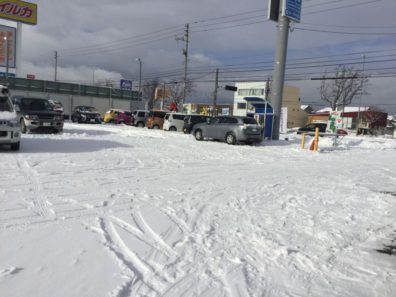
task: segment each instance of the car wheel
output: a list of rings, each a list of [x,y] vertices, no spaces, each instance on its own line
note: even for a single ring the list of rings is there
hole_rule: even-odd
[[[137,127],[143,128],[145,126],[143,122],[138,122],[137,125]]]
[[[18,151],[20,148],[20,142],[16,142],[18,143],[12,143],[11,146],[11,150],[16,151]]]
[[[203,135],[201,130],[196,130],[194,135],[196,140],[201,141],[203,140]]]
[[[174,131],[172,132],[177,131],[176,127],[173,126],[169,128],[169,131]]]
[[[225,140],[227,144],[234,145],[236,142],[236,138],[234,134],[230,132],[226,134],[226,136]]]
[[[27,129],[26,125],[24,121],[24,119],[21,119],[20,123],[21,131],[21,132],[25,134],[26,132],[27,134]]]
[[[155,125],[154,124],[153,129],[159,129],[160,128],[159,125]]]
[[[78,121],[76,117],[74,116],[73,115],[71,119],[73,123],[77,122]]]

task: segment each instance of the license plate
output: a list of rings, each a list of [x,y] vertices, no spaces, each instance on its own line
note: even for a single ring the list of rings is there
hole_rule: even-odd
[[[256,128],[252,128],[253,133],[254,132],[257,132],[257,129]]]
[[[51,123],[49,122],[43,122],[43,126],[51,126]]]
[[[95,122],[95,119],[90,119],[90,122]]]

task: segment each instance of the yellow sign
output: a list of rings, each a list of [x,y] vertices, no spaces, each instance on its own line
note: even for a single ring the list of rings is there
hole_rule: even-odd
[[[32,25],[37,25],[37,5],[35,4],[22,1],[14,0],[0,0],[0,18],[16,21]]]

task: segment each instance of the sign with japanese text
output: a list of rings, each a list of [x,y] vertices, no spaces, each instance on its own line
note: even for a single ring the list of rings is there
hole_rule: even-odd
[[[0,66],[6,67],[7,63],[6,59],[8,56],[8,67],[11,68],[15,68],[15,42],[16,30],[15,28],[6,26],[0,25]]]
[[[37,25],[37,4],[22,1],[14,0],[0,0],[0,18],[16,21],[32,25]]]
[[[301,14],[301,12],[302,0],[284,0],[282,15],[296,22],[300,22]]]

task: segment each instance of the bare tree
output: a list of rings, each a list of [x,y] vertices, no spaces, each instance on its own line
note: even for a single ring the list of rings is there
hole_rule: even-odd
[[[348,67],[345,65],[340,65],[335,68],[335,74],[330,78],[322,77],[322,81],[320,89],[320,95],[322,100],[330,104],[330,107],[334,110],[341,106],[346,107],[344,106],[350,105],[354,97],[362,91],[365,84],[368,80],[361,72],[357,71],[352,67]]]
[[[143,85],[142,86],[142,97],[145,102],[146,102],[145,107],[146,109],[150,110],[153,108],[155,100],[156,100],[155,95],[155,91],[160,85],[159,79],[157,78],[156,78],[152,80],[148,82],[147,82]]]
[[[166,83],[167,87],[169,90],[171,101],[178,106],[179,110],[183,109],[180,105],[182,101],[183,97],[183,90],[184,86],[183,82],[179,82],[175,80],[172,80]],[[193,85],[192,81],[188,80],[186,82],[186,96],[191,95],[193,91]]]

